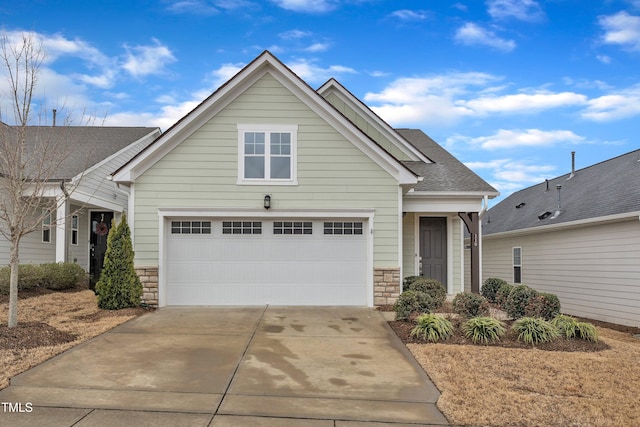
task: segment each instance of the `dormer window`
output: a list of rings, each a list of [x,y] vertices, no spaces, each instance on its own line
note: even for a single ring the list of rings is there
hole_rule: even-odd
[[[238,145],[239,149],[238,170],[238,184],[297,185],[297,180],[296,150],[297,146],[297,125],[238,125]]]

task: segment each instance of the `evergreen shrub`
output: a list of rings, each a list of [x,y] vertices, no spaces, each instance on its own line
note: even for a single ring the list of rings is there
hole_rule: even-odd
[[[454,312],[467,318],[471,318],[481,316],[489,316],[489,304],[486,298],[481,295],[468,292],[457,293],[452,302]]]
[[[510,316],[514,319],[518,319],[525,316],[525,309],[529,303],[529,300],[537,294],[537,291],[525,285],[518,285],[512,289],[504,304],[503,308],[507,313]]]
[[[481,291],[481,295],[485,297],[488,301],[492,303],[496,303],[496,295],[500,287],[508,283],[502,279],[498,278],[489,278],[484,281]]]

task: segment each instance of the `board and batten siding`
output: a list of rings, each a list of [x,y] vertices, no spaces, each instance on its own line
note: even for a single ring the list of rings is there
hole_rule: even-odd
[[[137,265],[158,265],[158,208],[177,207],[234,208],[262,208],[264,195],[270,194],[273,209],[315,209],[374,208],[374,267],[398,267],[398,208],[399,187],[397,181],[352,144],[269,74],[265,75],[193,134],[136,179],[134,186],[135,220],[135,248]],[[238,124],[298,124],[297,143],[297,169],[298,185],[238,185]]]
[[[554,293],[560,298],[563,312],[574,315],[623,325],[640,326],[640,222],[636,216],[633,220],[580,227],[576,228],[516,236],[485,236],[483,243],[483,280],[490,277],[499,277],[511,283],[513,279],[512,247],[522,247],[522,283],[544,292]]]

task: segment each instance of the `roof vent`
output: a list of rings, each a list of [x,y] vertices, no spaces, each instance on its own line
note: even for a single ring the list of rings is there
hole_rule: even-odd
[[[567,178],[568,180],[574,177],[575,175],[575,156],[576,152],[572,150],[571,155],[571,159],[572,157],[571,164],[571,173],[569,177]]]
[[[519,209],[525,206],[527,204],[524,202],[519,203],[517,206],[516,204],[516,209]]]
[[[548,211],[545,211],[545,212],[538,215],[538,220],[543,220],[549,218],[551,215],[552,217],[552,212]]]

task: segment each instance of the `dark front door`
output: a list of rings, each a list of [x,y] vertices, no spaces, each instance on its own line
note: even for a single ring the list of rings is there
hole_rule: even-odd
[[[107,241],[108,233],[111,227],[114,214],[111,212],[92,212],[90,219],[91,226],[90,253],[90,273],[91,277],[90,286],[94,290],[96,282],[99,280],[103,266],[105,253],[107,246]]]
[[[421,264],[420,275],[425,277],[439,280],[446,288],[447,284],[447,237],[446,218],[434,217],[420,217],[420,262]]]

